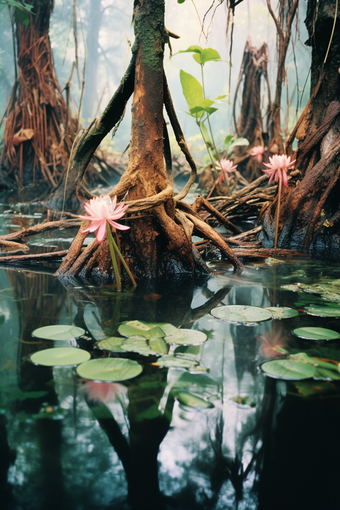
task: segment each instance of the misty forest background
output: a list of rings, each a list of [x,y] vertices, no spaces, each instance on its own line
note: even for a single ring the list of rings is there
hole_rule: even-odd
[[[277,71],[275,24],[268,11],[265,0],[245,0],[236,6],[233,31],[230,23],[227,31],[228,19],[227,3],[217,4],[207,13],[212,2],[205,0],[178,4],[176,0],[167,0],[165,23],[167,29],[178,35],[180,39],[171,39],[172,50],[174,57],[170,58],[169,47],[165,49],[165,68],[175,107],[184,133],[198,166],[202,166],[208,162],[205,146],[194,122],[185,112],[187,108],[180,83],[179,72],[181,68],[200,79],[199,67],[192,58],[192,54],[174,54],[193,45],[216,48],[224,62],[209,62],[205,68],[205,76],[207,96],[212,98],[226,93],[231,103],[221,103],[217,112],[210,118],[217,144],[221,145],[226,135],[235,133],[232,117],[232,106],[246,40],[249,35],[253,45],[259,48],[265,41],[269,48],[268,76],[273,98]],[[77,62],[77,68],[73,70],[70,108],[76,117],[80,98],[84,64],[86,57],[85,86],[80,121],[85,128],[93,118],[100,115],[119,84],[131,56],[131,47],[134,39],[132,21],[133,2],[118,0],[78,0],[75,20],[73,1],[56,0],[50,23],[50,36],[56,72],[61,88],[65,86],[70,76],[73,62]],[[309,97],[309,74],[311,49],[303,44],[308,37],[304,23],[307,2],[299,2],[298,11],[294,24],[286,61],[287,80],[284,86],[281,104],[282,109],[281,122],[282,131],[284,138],[294,126]],[[4,111],[14,83],[14,60],[11,23],[7,6],[0,5],[0,115]],[[113,140],[109,134],[105,142],[110,151],[120,153],[125,150],[129,142],[131,125],[130,100],[124,118]],[[266,112],[266,87],[262,86],[263,118]],[[180,154],[176,143],[172,143],[173,154]],[[4,122],[0,129],[0,139],[3,139]],[[238,107],[242,95],[238,93]],[[75,41],[74,32],[75,25],[77,37]]]

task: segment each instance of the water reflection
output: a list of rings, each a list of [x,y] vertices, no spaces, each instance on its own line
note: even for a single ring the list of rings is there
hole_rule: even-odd
[[[337,430],[339,419],[339,383],[323,381],[305,381],[287,384],[264,377],[258,369],[261,360],[275,357],[277,347],[302,348],[289,332],[299,325],[319,320],[305,316],[247,326],[220,321],[208,314],[218,303],[263,306],[294,306],[295,295],[273,288],[273,267],[262,270],[250,270],[248,274],[236,278],[228,273],[197,284],[191,281],[174,282],[170,285],[150,285],[118,294],[109,286],[100,288],[75,282],[63,283],[50,276],[12,271],[0,271],[0,332],[0,497],[5,509],[18,510],[72,509],[195,510],[269,510],[316,508],[337,509],[340,445]],[[32,366],[28,358],[32,352],[51,346],[51,342],[35,339],[31,334],[35,328],[52,324],[74,324],[86,329],[86,335],[73,342],[97,356],[102,355],[94,345],[97,340],[116,333],[119,322],[132,319],[169,322],[203,331],[208,335],[208,341],[195,350],[202,364],[210,369],[208,373],[190,373],[181,369],[159,369],[143,358],[138,358],[144,365],[144,372],[135,379],[119,384],[80,381],[72,368],[52,368]],[[196,409],[186,406],[176,398],[179,390],[209,399],[215,406],[210,409]],[[278,284],[297,268],[287,266],[275,270]],[[332,328],[340,330],[337,320],[332,318]],[[330,319],[320,319],[323,325],[329,324]]]

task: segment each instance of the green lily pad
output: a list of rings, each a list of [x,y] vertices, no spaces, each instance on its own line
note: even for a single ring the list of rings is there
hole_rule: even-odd
[[[316,327],[305,327],[301,328],[293,329],[292,333],[297,337],[309,340],[335,340],[340,338],[340,334],[337,332],[329,329]]]
[[[85,333],[85,329],[71,325],[50,325],[52,326],[47,326],[39,328],[33,331],[32,334],[35,337],[43,339],[59,341],[64,341],[80,337]]]
[[[141,336],[149,339],[151,338],[164,337],[165,335],[163,331],[160,327],[151,325],[152,324],[136,320],[134,321],[129,321],[122,323],[118,328],[118,333],[125,337],[136,336]]]
[[[272,313],[273,319],[283,319],[295,317],[299,315],[299,311],[288,307],[266,307],[265,309]]]
[[[310,315],[322,317],[340,317],[340,307],[332,306],[323,306],[311,305],[305,307],[305,311]]]
[[[123,341],[121,346],[122,350],[126,351],[127,352],[135,352],[146,356],[155,354],[154,352],[148,344],[146,338],[135,336],[136,337],[130,336],[132,337],[129,337]]]
[[[177,354],[179,355],[171,355],[163,356],[157,360],[157,362],[152,364],[155,366],[159,366],[161,368],[186,368],[191,369],[199,365],[194,356],[190,356],[189,354],[183,355]]]
[[[30,358],[32,362],[37,365],[50,366],[73,366],[85,362],[89,360],[91,356],[87,351],[78,348],[68,347],[64,347],[62,348],[54,348],[42,350],[32,354]]]
[[[201,346],[199,345],[181,345],[177,347],[176,347],[174,351],[174,354],[188,354],[196,359],[200,356]]]
[[[157,327],[161,329],[164,333],[162,336],[168,336],[176,334],[180,331],[178,328],[169,323],[157,322],[159,323],[144,323],[150,326],[148,327]]]
[[[159,354],[166,355],[169,351],[169,347],[166,342],[163,338],[153,338],[149,340],[149,345],[152,350],[155,354]]]
[[[305,379],[313,377],[316,373],[316,367],[306,363],[298,361],[288,360],[274,360],[263,363],[261,366],[261,370],[269,376],[274,378],[288,380],[298,380]]]
[[[121,348],[122,343],[125,339],[122,337],[110,337],[102,340],[97,343],[98,348],[114,352],[125,352],[125,350]]]
[[[143,368],[138,362],[132,360],[120,358],[102,358],[100,359],[94,359],[81,364],[76,369],[77,373],[81,378],[98,381],[107,382],[117,382],[134,378],[142,372]]]
[[[335,370],[332,370],[318,367],[316,371],[316,373],[313,378],[316,380],[340,380],[340,373]]]
[[[207,335],[200,331],[188,329],[179,329],[178,334],[165,337],[165,341],[170,344],[186,345],[190,345],[203,343],[207,339]]]
[[[205,400],[195,395],[191,394],[187,392],[181,392],[177,394],[175,394],[175,397],[178,401],[182,405],[194,408],[203,409],[212,408],[215,406],[210,402]]]
[[[236,305],[229,305],[215,308],[211,310],[211,314],[215,317],[227,321],[245,323],[249,323],[260,322],[272,319],[273,318],[272,314],[268,309],[250,306]]]

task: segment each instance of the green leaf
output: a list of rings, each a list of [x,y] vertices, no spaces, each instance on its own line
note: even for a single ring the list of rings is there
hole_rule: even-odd
[[[121,350],[128,352],[135,352],[147,356],[152,355],[156,355],[167,354],[169,349],[168,346],[163,338],[155,338],[148,340],[142,337],[129,337],[126,339],[124,339],[121,345]]]
[[[100,359],[94,359],[86,362],[78,366],[76,370],[78,375],[82,378],[92,380],[106,382],[117,382],[134,378],[142,372],[143,368],[138,362],[123,358],[102,358]]]
[[[177,3],[181,4],[185,2],[185,0],[177,0]]]
[[[163,338],[153,338],[149,340],[149,345],[153,352],[157,354],[167,354],[169,350],[169,347]]]
[[[30,358],[32,362],[37,365],[50,366],[71,366],[79,364],[85,362],[89,360],[91,356],[87,351],[78,348],[68,347],[62,348],[54,348],[42,350],[32,354]]]
[[[316,380],[340,380],[340,373],[336,371],[324,368],[317,367],[316,373],[313,378]]]
[[[322,317],[340,317],[340,306],[337,306],[332,303],[331,304],[324,306],[311,305],[304,308],[306,312],[310,315]]]
[[[234,147],[237,146],[247,146],[249,145],[249,141],[245,138],[235,138],[230,144],[228,148],[228,152],[231,152]]]
[[[135,352],[145,356],[156,354],[152,350],[148,344],[146,339],[142,337],[135,336],[135,337],[131,336],[124,340],[121,346],[121,348],[127,352]]]
[[[227,135],[227,136],[224,141],[224,144],[228,149],[229,147],[232,142],[234,138],[234,136],[232,135]]]
[[[81,328],[71,325],[50,325],[52,326],[47,326],[39,328],[33,331],[32,334],[35,337],[43,339],[59,341],[64,341],[72,339],[77,338],[84,334],[85,330]]]
[[[193,115],[197,113],[204,112],[204,111],[208,113],[210,115],[216,111],[217,111],[217,108],[212,108],[211,105],[214,104],[214,101],[207,99],[202,98],[201,102],[192,108],[190,108],[190,113]]]
[[[187,102],[189,110],[198,106],[202,104],[203,98],[203,91],[202,86],[196,78],[190,74],[180,69],[180,79],[184,96]]]
[[[193,45],[194,46],[190,46],[187,50],[181,50],[177,52],[180,53],[196,53],[193,56],[194,59],[198,64],[203,65],[207,62],[210,61],[220,61],[221,59],[220,55],[219,54],[216,50],[212,48],[208,48],[204,49],[203,48],[199,46]]]
[[[199,409],[213,408],[214,406],[212,403],[205,400],[197,396],[190,393],[185,392],[181,392],[177,394],[175,394],[175,397],[178,401],[181,404],[188,407]]]
[[[122,337],[109,337],[98,342],[97,345],[98,348],[114,352],[125,352],[125,350],[121,348],[122,343],[125,339]]]
[[[201,346],[199,345],[181,345],[177,347],[176,347],[174,351],[174,354],[188,354],[196,358],[200,355]]]
[[[161,368],[186,368],[191,369],[199,365],[194,356],[187,355],[183,355],[177,354],[179,355],[170,355],[164,356],[158,359],[156,363],[153,363],[154,366],[158,366]]]
[[[203,65],[207,62],[210,61],[220,61],[221,59],[219,54],[215,49],[211,48],[207,48],[205,49],[201,49],[201,52],[194,55],[193,56],[194,59],[198,64]]]
[[[301,328],[293,329],[292,333],[297,337],[309,340],[335,340],[340,338],[340,334],[338,332],[328,329],[324,328],[312,327],[305,327]]]
[[[16,16],[23,24],[23,25],[27,27],[29,25],[30,21],[28,14],[24,11],[17,8],[16,9]]]
[[[201,331],[186,329],[180,329],[178,334],[165,337],[165,341],[168,343],[173,344],[187,345],[198,344],[202,343],[207,340],[207,335]]]
[[[149,322],[145,324],[147,324],[151,327],[156,326],[160,328],[161,328],[164,333],[163,337],[164,336],[171,335],[171,334],[175,334],[179,331],[176,327],[169,323],[159,322],[155,323],[153,322]]]
[[[313,366],[303,362],[291,360],[275,360],[266,362],[261,365],[261,370],[269,376],[280,379],[289,380],[296,380],[305,379],[313,377],[316,373],[316,368]]]
[[[136,320],[134,321],[128,321],[122,324],[118,327],[118,331],[121,335],[126,337],[133,336],[142,336],[149,339],[151,338],[164,337],[164,333],[160,327],[155,326],[151,323],[143,322]]]
[[[271,312],[273,319],[284,319],[298,316],[299,314],[298,310],[293,309],[288,307],[266,307],[265,309]]]
[[[260,322],[272,319],[273,318],[271,312],[266,309],[257,307],[250,306],[232,305],[215,308],[211,310],[211,314],[215,317],[227,321],[243,323],[249,323]]]

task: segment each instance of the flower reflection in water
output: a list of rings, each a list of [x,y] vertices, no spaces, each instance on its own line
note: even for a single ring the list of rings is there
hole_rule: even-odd
[[[96,402],[105,404],[117,400],[121,400],[127,391],[126,387],[119,383],[111,383],[101,382],[87,381],[82,385],[81,391],[85,394],[88,399]]]
[[[256,336],[257,339],[261,344],[259,353],[265,357],[265,358],[270,359],[281,357],[286,357],[286,354],[282,353],[278,348],[285,349],[287,348],[287,343],[282,335],[282,325],[276,333],[272,330],[271,332],[265,331],[263,336]]]

